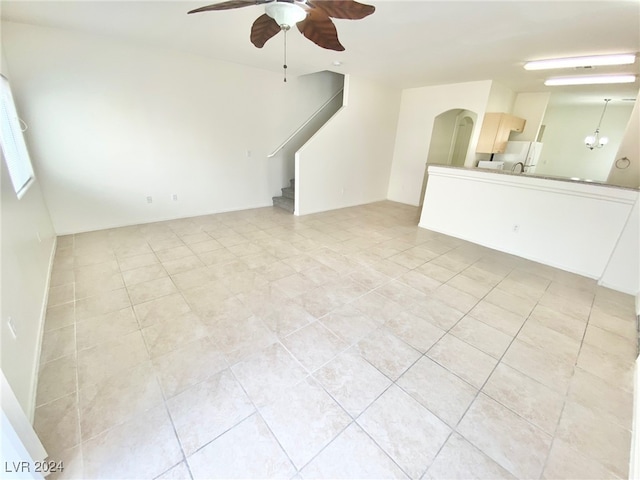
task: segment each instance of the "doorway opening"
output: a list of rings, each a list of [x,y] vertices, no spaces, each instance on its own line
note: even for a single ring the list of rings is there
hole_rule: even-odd
[[[427,185],[429,165],[449,165],[461,167],[465,166],[470,155],[469,150],[470,141],[477,118],[477,113],[463,109],[452,109],[439,114],[434,120],[434,124],[431,136],[431,140],[425,168],[419,207],[423,205]]]

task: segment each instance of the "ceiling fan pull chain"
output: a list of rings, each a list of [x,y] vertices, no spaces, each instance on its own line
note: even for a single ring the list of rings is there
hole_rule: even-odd
[[[287,80],[287,34],[288,28],[286,28],[283,24],[282,28],[284,32],[284,62],[283,66],[284,74],[284,81],[286,84]]]

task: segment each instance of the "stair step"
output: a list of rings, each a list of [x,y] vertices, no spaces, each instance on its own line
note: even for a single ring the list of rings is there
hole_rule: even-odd
[[[286,197],[281,196],[279,197],[272,197],[274,207],[278,207],[283,209],[291,213],[294,213],[294,200]]]
[[[294,189],[295,189],[295,178],[291,179],[290,180],[290,187]]]
[[[294,199],[295,197],[295,192],[294,188],[290,187],[286,187],[281,189],[282,191],[282,196],[287,198]]]

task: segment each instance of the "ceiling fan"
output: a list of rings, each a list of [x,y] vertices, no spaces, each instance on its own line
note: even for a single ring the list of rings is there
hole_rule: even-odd
[[[229,0],[192,10],[189,14],[209,11],[226,10],[256,5],[265,5],[265,13],[256,19],[252,26],[250,38],[252,43],[258,48],[262,48],[267,41],[282,30],[286,33],[293,25],[297,25],[300,32],[308,39],[323,48],[338,51],[346,50],[338,39],[336,27],[331,18],[344,19],[361,19],[375,12],[375,7],[363,4],[353,0]]]

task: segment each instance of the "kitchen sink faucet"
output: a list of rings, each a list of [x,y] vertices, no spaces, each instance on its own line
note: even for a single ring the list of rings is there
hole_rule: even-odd
[[[512,168],[512,172],[521,173],[523,173],[525,168],[525,166],[523,162],[518,162],[514,164]],[[518,172],[516,172],[516,168],[519,164],[520,166],[520,171]]]

